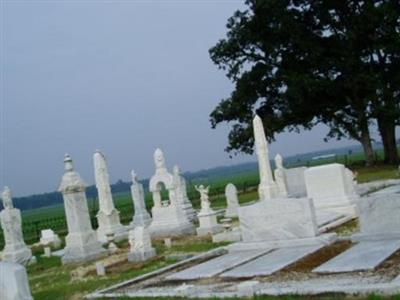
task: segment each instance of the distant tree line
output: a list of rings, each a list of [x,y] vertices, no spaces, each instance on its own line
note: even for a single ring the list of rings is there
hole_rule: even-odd
[[[400,3],[396,0],[359,0],[355,1],[309,0],[246,0],[247,8],[234,13],[227,23],[227,35],[209,50],[212,61],[220,68],[226,71],[227,76],[236,86],[229,97],[221,100],[210,116],[213,129],[222,122],[230,122],[232,126],[226,151],[252,153],[253,149],[252,119],[256,112],[263,120],[267,137],[271,142],[276,134],[285,130],[294,131],[311,128],[320,123],[328,125],[330,130],[326,138],[349,138],[359,141],[363,148],[367,166],[375,163],[371,126],[376,126],[383,144],[385,163],[399,164],[395,128],[400,125]]]

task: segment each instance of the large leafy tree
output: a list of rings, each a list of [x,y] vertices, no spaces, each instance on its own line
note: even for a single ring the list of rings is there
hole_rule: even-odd
[[[275,134],[287,129],[291,130],[308,129],[319,123],[327,124],[331,129],[327,138],[349,137],[359,141],[363,145],[367,164],[374,163],[374,158],[369,128],[372,121],[378,120],[378,127],[387,133],[386,143],[383,137],[387,161],[396,163],[397,155],[394,130],[399,118],[398,68],[399,48],[399,4],[394,1],[318,1],[304,0],[296,1],[274,0],[246,0],[248,8],[244,11],[238,11],[227,21],[228,32],[226,38],[219,41],[210,51],[211,58],[218,66],[226,71],[228,76],[235,84],[235,88],[230,97],[221,101],[211,114],[211,120],[213,128],[222,122],[232,122],[227,151],[239,151],[251,153],[253,144],[251,121],[255,112],[263,118],[268,138],[273,139]],[[384,64],[376,63],[382,53],[386,53]]]

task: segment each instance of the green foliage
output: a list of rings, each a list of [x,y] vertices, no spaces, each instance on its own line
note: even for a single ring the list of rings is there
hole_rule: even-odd
[[[309,129],[318,123],[327,124],[331,129],[327,137],[348,137],[359,141],[363,144],[366,155],[366,160],[370,163],[374,160],[369,129],[370,122],[375,118],[380,125],[379,129],[384,143],[386,159],[388,148],[397,157],[394,124],[400,120],[400,78],[398,70],[400,63],[400,5],[398,1],[336,1],[322,0],[316,1],[246,0],[247,10],[238,11],[227,21],[227,37],[220,40],[210,51],[211,58],[218,67],[226,71],[227,76],[235,83],[235,88],[229,98],[223,99],[210,115],[213,128],[222,122],[228,122],[232,124],[227,151],[253,153],[252,119],[255,111],[263,120],[268,140],[274,140],[275,134],[287,130]],[[389,142],[385,142],[386,135]]]

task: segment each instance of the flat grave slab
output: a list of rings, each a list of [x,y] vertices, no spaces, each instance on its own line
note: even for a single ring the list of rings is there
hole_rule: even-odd
[[[300,259],[321,249],[325,245],[314,245],[312,246],[294,247],[277,249],[272,252],[262,256],[254,260],[244,264],[220,275],[222,277],[227,277],[240,278],[245,277],[264,276],[269,275],[286,267],[294,263]]]
[[[271,251],[273,249],[269,248],[269,249],[254,250],[248,251],[244,251],[232,252],[197,265],[166,277],[167,280],[190,280],[213,277],[227,270],[235,267],[252,260],[258,257]]]
[[[318,227],[322,227],[343,217],[344,215],[340,213],[330,211],[319,209],[317,209],[316,212],[316,218]]]
[[[313,272],[320,273],[332,273],[347,272],[369,270],[373,270],[387,258],[400,248],[400,240],[387,240],[385,241],[363,241],[318,267],[313,270]]]

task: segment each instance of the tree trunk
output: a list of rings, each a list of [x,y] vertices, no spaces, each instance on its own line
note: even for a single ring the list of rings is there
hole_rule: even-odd
[[[396,143],[395,125],[395,121],[387,118],[378,118],[378,127],[381,137],[384,149],[384,162],[388,164],[397,165],[399,162],[399,158],[398,151]]]
[[[366,165],[367,166],[371,166],[375,164],[375,157],[369,130],[368,124],[366,121],[364,125],[363,123],[361,127],[360,141],[362,145],[365,157]]]

